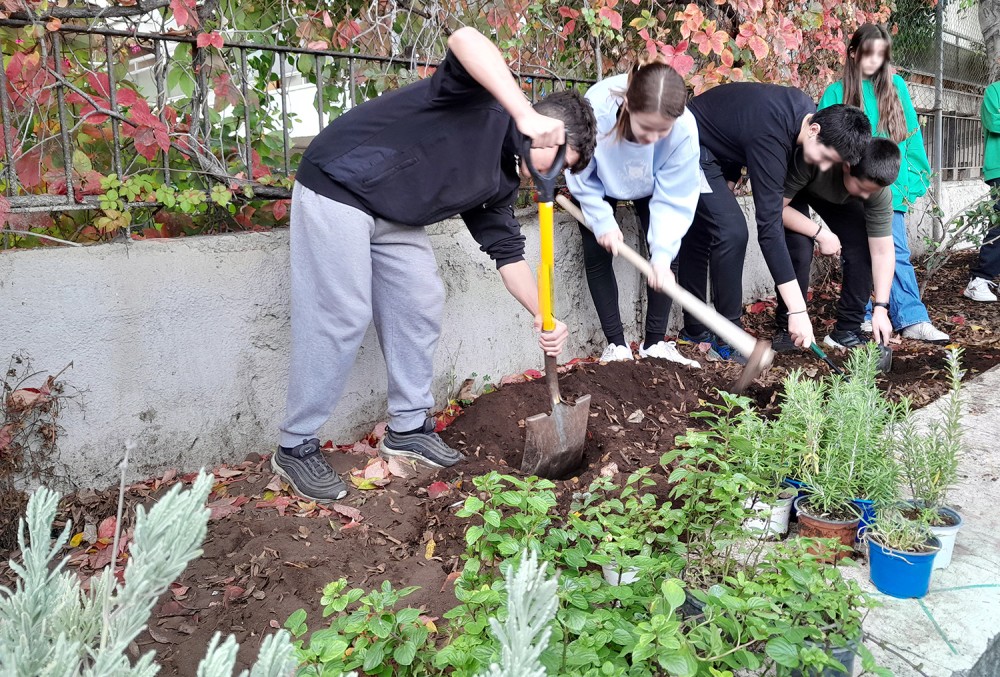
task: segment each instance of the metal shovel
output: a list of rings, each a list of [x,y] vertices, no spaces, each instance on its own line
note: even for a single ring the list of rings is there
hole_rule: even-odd
[[[552,479],[563,477],[580,465],[584,448],[591,398],[589,394],[578,397],[574,405],[563,401],[559,390],[556,357],[545,354],[545,371],[552,407],[550,414],[541,413],[526,419],[525,447],[520,469],[526,473]],[[554,295],[553,203],[555,180],[562,168],[565,156],[565,144],[561,147],[550,170],[544,175],[536,171],[531,161],[530,150],[530,139],[526,139],[521,153],[534,180],[539,196],[539,211],[541,254],[538,275],[539,308],[543,319],[542,330],[548,332],[556,328],[553,316]]]

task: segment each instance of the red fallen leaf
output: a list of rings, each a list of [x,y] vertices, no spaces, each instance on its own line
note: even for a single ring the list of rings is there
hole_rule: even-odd
[[[99,525],[97,534],[99,538],[113,540],[116,525],[116,521],[115,517],[107,517]]]
[[[441,593],[444,593],[448,584],[453,582],[458,579],[461,575],[461,571],[455,571],[448,575],[440,590]]]
[[[48,399],[48,395],[35,388],[23,388],[13,391],[9,397],[12,407],[19,409],[25,409],[43,403]]]
[[[957,325],[965,325],[966,321],[965,317],[961,315],[955,315],[950,318],[951,322]]]
[[[370,456],[377,456],[377,450],[375,449],[364,441],[358,441],[353,444],[350,449],[350,453],[355,453],[366,454]]]
[[[234,585],[230,585],[225,588],[223,599],[224,602],[229,602],[243,597],[246,593],[245,589],[239,586]]]
[[[403,478],[409,477],[412,469],[412,464],[408,469],[406,462],[398,458],[392,458],[387,461],[387,466],[390,473],[395,476]],[[0,442],[2,442],[2,437],[0,437]],[[0,449],[2,449],[2,444],[0,444]]]
[[[268,484],[266,485],[265,490],[271,491],[276,493],[280,493],[283,489],[283,483],[279,475],[274,475]]]
[[[327,450],[331,450],[335,447],[334,446],[331,440],[327,440],[327,441],[323,443],[322,448]]]
[[[534,369],[530,369],[523,372],[524,376],[530,379],[539,379],[543,377],[543,374],[539,371]]]
[[[431,499],[435,499],[442,495],[446,495],[450,493],[450,487],[446,482],[438,481],[431,484],[427,489],[428,495]]]
[[[229,497],[225,498],[221,498],[206,505],[210,511],[210,520],[214,521],[235,513],[240,511],[242,505],[247,501],[246,497]]]
[[[500,382],[501,386],[510,384],[514,383],[518,383],[526,381],[528,379],[522,374],[515,374],[502,377]]]
[[[180,599],[185,597],[190,588],[189,586],[185,586],[178,583],[174,583],[170,585],[170,589],[175,599]]]
[[[363,517],[360,511],[356,508],[340,504],[332,504],[332,509],[336,512],[348,518],[352,521],[359,522],[363,520]]]
[[[280,629],[281,627],[280,623],[276,620],[272,618],[269,622],[270,627],[277,629]]]
[[[173,600],[170,600],[161,606],[156,613],[159,618],[173,617],[178,616],[187,616],[195,614],[195,610],[186,608],[178,602]]]
[[[255,507],[260,508],[275,508],[280,516],[284,516],[286,511],[293,499],[289,496],[280,496],[268,501],[258,501]]]
[[[385,435],[387,428],[387,421],[378,423],[370,434],[370,437],[377,441],[381,439]]]
[[[751,314],[759,314],[765,311],[770,305],[765,301],[757,301],[749,306],[746,311]]]
[[[91,569],[96,570],[102,569],[111,563],[113,548],[104,548],[89,556],[88,565]]]

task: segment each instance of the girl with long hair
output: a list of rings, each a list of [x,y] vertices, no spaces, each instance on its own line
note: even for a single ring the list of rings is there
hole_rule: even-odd
[[[671,264],[692,221],[701,189],[697,122],[686,108],[687,90],[680,74],[660,59],[641,60],[628,73],[610,77],[592,86],[584,96],[594,108],[597,124],[597,146],[591,163],[580,173],[566,175],[567,185],[593,231],[581,226],[587,281],[608,344],[601,357],[602,361],[633,360],[633,354],[625,335],[619,309],[617,282],[612,261],[624,236],[614,214],[619,201],[633,202],[642,238],[647,244],[655,276],[648,287],[644,338],[639,347],[639,356],[663,359],[691,366],[699,366],[697,362],[681,356],[674,342],[664,340],[672,301],[652,285],[673,280]]]
[[[888,308],[875,307],[874,312],[887,311],[893,326],[905,338],[934,342],[946,342],[949,336],[935,328],[921,299],[909,248],[905,217],[910,206],[928,190],[931,171],[916,113],[904,79],[893,72],[891,57],[892,38],[884,27],[873,24],[863,24],[855,32],[848,43],[843,78],[827,87],[818,105],[819,109],[841,103],[861,107],[871,123],[875,136],[888,138],[897,143],[901,153],[901,165],[897,181],[892,185],[893,205],[893,237],[896,255],[895,270]],[[853,331],[833,331],[828,340],[847,349],[865,341],[864,335]],[[873,310],[870,303],[866,315],[869,326]]]

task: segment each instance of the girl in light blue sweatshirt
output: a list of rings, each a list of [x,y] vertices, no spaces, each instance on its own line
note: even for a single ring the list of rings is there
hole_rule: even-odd
[[[624,236],[615,218],[616,203],[624,199],[634,203],[643,239],[647,241],[655,277],[651,283],[673,282],[672,262],[693,219],[701,188],[698,132],[695,118],[685,108],[687,93],[682,77],[669,65],[656,61],[637,64],[629,73],[610,77],[592,86],[585,95],[594,108],[598,129],[598,141],[592,162],[578,174],[566,173],[567,184],[593,232],[581,226],[587,281],[608,343],[601,361],[631,360],[634,356],[625,337],[618,304],[618,288],[612,261]],[[649,286],[644,338],[638,356],[664,359],[696,367],[698,363],[680,355],[674,342],[664,341],[672,300]]]

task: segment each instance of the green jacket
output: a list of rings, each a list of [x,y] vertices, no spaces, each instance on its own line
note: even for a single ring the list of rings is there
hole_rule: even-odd
[[[892,185],[893,209],[898,212],[906,212],[913,203],[927,192],[930,182],[931,170],[917,116],[905,82],[899,75],[894,75],[893,80],[899,95],[908,132],[908,137],[898,144],[901,154],[901,166],[897,181]],[[879,118],[878,106],[873,84],[868,80],[864,80],[862,85],[863,109],[872,125],[873,131],[877,129]],[[827,87],[818,105],[819,109],[843,102],[843,81],[837,81]],[[886,136],[877,132],[876,136]]]
[[[1000,82],[994,82],[986,88],[980,112],[984,136],[984,151],[983,178],[987,181],[1000,178]]]

